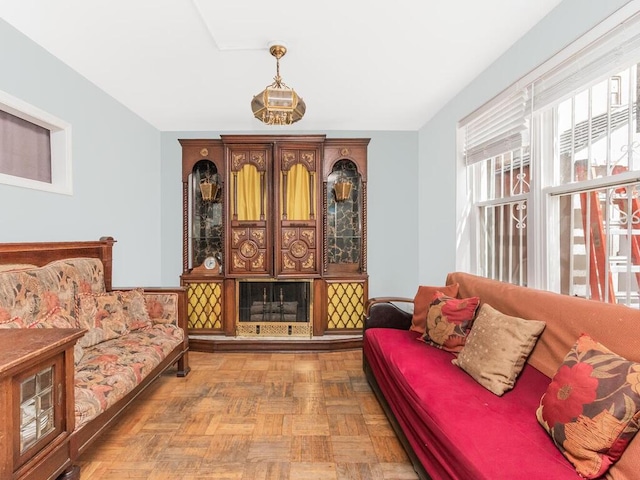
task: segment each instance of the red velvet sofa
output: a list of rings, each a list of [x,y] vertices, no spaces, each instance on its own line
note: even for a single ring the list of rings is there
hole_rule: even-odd
[[[421,479],[497,480],[502,479],[577,479],[581,478],[536,419],[536,411],[552,377],[579,336],[586,332],[619,355],[640,363],[640,312],[634,309],[507,284],[456,271],[447,276],[446,285],[459,284],[458,298],[475,297],[508,315],[545,321],[546,325],[513,388],[500,396],[490,392],[452,362],[454,354],[419,341],[420,333],[410,330],[412,314],[396,306],[400,302],[413,302],[406,298],[386,298],[370,299],[367,306],[363,344],[364,370],[370,383]],[[606,479],[640,479],[640,435],[636,435],[617,462],[606,472]]]

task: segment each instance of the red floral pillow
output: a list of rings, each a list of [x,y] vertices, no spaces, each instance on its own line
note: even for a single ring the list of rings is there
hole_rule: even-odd
[[[465,344],[467,336],[471,328],[479,303],[479,297],[472,297],[459,299],[446,296],[441,292],[437,292],[427,314],[425,333],[421,336],[425,342],[445,350],[453,352],[460,352]]]
[[[440,287],[430,286],[419,286],[418,290],[414,298],[414,307],[412,319],[412,323],[410,330],[416,331],[422,334],[425,334],[425,329],[428,311],[436,293],[441,292],[450,297],[455,297],[458,295],[459,283],[449,285]]]
[[[573,465],[582,477],[591,478],[601,477],[620,456],[638,430],[640,419],[640,363],[629,361],[611,351],[585,334],[581,336],[566,356],[543,396],[536,414],[539,422],[551,436],[556,445]]]

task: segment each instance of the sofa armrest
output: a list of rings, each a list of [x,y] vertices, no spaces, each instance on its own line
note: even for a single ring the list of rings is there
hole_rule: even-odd
[[[391,328],[407,330],[410,328],[413,314],[398,307],[395,303],[413,303],[413,299],[401,297],[380,297],[378,298],[372,298],[367,301],[365,307],[365,316],[364,329],[373,328]]]
[[[186,335],[188,325],[186,303],[186,288],[182,287],[160,287],[148,288],[144,287],[143,292],[147,305],[147,309],[151,320],[155,323],[173,324],[183,329]]]
[[[184,333],[183,349],[183,353],[178,362],[178,367],[177,376],[182,377],[187,376],[190,370],[188,358],[189,341],[188,334],[187,299],[187,291],[186,287],[155,287],[153,288],[144,288],[143,292],[146,300],[150,318],[155,323],[172,323],[182,329]]]

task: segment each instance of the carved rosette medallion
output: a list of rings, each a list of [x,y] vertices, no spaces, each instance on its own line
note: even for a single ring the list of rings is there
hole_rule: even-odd
[[[349,156],[350,152],[348,148],[342,148],[340,152],[341,155],[347,157],[345,156]]]
[[[308,250],[307,245],[303,241],[299,240],[295,240],[290,246],[289,251],[293,257],[299,259],[303,257],[307,254]]]
[[[239,248],[240,254],[248,260],[253,258],[257,255],[258,251],[258,247],[255,242],[249,240],[242,243]]]
[[[203,157],[205,157],[207,156],[209,152],[207,148],[202,148],[200,151],[200,155]]]

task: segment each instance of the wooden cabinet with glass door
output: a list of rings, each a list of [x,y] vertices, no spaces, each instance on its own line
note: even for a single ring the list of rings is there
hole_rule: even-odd
[[[271,146],[258,143],[238,144],[233,143],[225,146],[229,170],[230,193],[229,202],[228,236],[227,238],[229,267],[227,271],[229,276],[270,276],[272,267],[272,258],[271,253],[273,242],[272,202],[269,194],[272,190]]]
[[[324,252],[323,275],[325,282],[325,292],[322,317],[325,322],[317,331],[327,333],[340,333],[348,331],[360,331],[363,326],[364,305],[368,296],[367,253],[367,146],[370,139],[327,139],[324,146],[324,190],[323,194],[324,228]]]
[[[189,331],[216,333],[224,330],[223,316],[224,302],[223,288],[225,253],[224,229],[225,205],[224,186],[225,170],[223,146],[219,140],[181,139],[182,148],[183,218],[183,272],[180,283],[187,288]]]
[[[277,235],[275,274],[278,277],[320,277],[320,271],[322,223],[321,222],[322,214],[320,201],[321,143],[324,137],[308,138],[296,143],[290,141],[277,145],[275,153],[276,201],[278,206]]]
[[[0,424],[0,478],[19,480],[54,478],[63,473],[67,479],[79,477],[78,471],[72,467],[69,437],[74,428],[74,364],[73,360],[74,344],[85,331],[78,329],[6,329],[0,331],[0,339],[3,345],[13,347],[0,350],[0,414],[2,418]]]
[[[367,290],[366,257],[366,164],[368,139],[326,139],[325,135],[221,135],[220,140],[180,140],[183,150],[183,267],[182,284],[188,287],[190,333],[213,333],[241,336],[289,336],[349,332],[361,329]],[[204,187],[214,191],[206,196]]]

